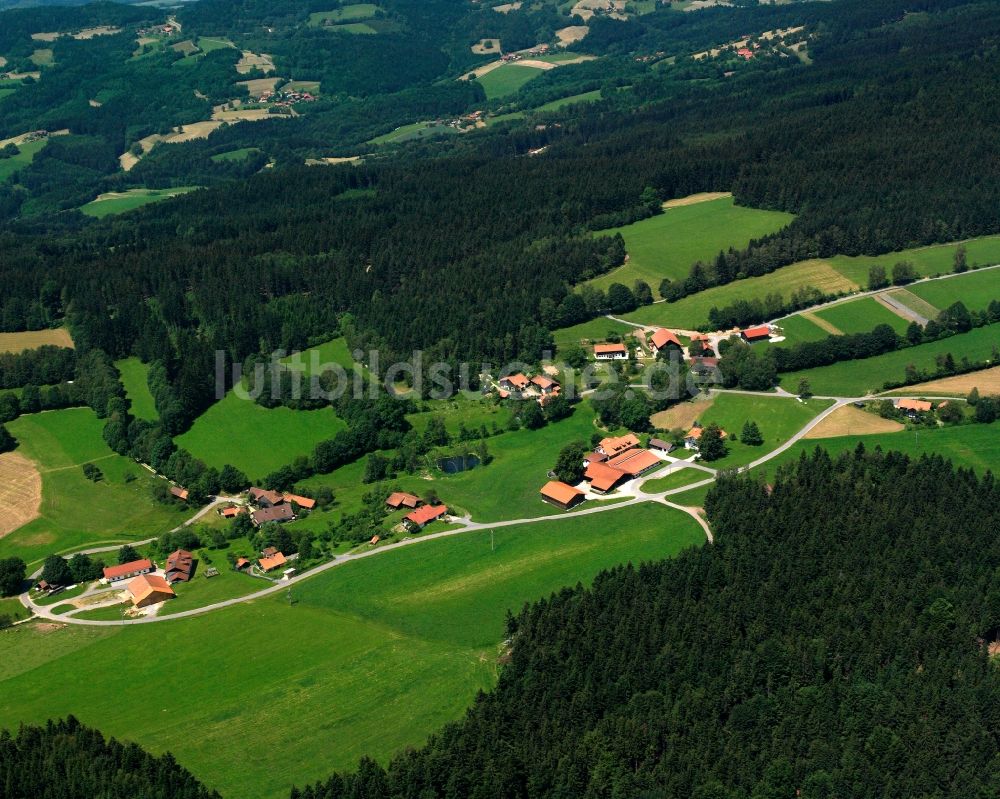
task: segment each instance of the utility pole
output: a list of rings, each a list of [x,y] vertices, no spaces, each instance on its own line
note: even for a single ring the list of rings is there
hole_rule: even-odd
[[[490,534],[491,532],[491,552],[495,551],[494,531],[491,527]]]

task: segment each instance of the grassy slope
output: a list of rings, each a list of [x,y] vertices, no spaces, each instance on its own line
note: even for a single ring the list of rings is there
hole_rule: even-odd
[[[487,99],[491,100],[516,93],[523,85],[542,74],[543,70],[534,67],[530,67],[513,64],[507,64],[491,71],[477,79],[485,91]]]
[[[598,317],[586,322],[570,327],[561,329],[554,332],[554,339],[557,349],[573,344],[592,341],[604,341],[610,331],[622,335],[628,334],[637,329],[631,325],[603,317]]]
[[[808,378],[813,393],[846,396],[859,396],[872,391],[880,391],[887,380],[903,380],[906,366],[913,363],[918,369],[934,369],[936,355],[951,352],[958,362],[963,355],[974,361],[989,358],[993,347],[1000,343],[1000,324],[995,324],[942,340],[905,349],[868,359],[842,362],[828,366],[788,373],[781,376],[781,385],[789,391],[795,391],[801,378]]]
[[[312,411],[297,411],[282,407],[268,410],[252,401],[241,399],[231,390],[223,400],[215,404],[197,419],[191,429],[176,439],[178,444],[209,465],[219,468],[228,463],[242,470],[253,480],[291,462],[297,455],[308,455],[319,441],[331,438],[346,425],[328,408]]]
[[[713,306],[721,308],[741,299],[762,299],[770,293],[780,293],[787,301],[794,289],[804,286],[816,287],[825,293],[849,292],[857,289],[858,285],[843,276],[826,263],[815,261],[791,265],[764,276],[745,279],[697,293],[673,303],[660,303],[642,308],[627,314],[623,318],[645,324],[692,328],[708,324],[708,313]]]
[[[624,227],[601,231],[596,235],[610,235],[621,233],[625,240],[630,262],[610,273],[594,279],[591,284],[603,289],[615,281],[631,287],[636,279],[643,279],[657,292],[661,278],[682,279],[687,276],[693,263],[698,260],[709,261],[728,247],[744,248],[750,240],[775,232],[788,225],[794,217],[790,214],[735,206],[733,197],[667,209],[663,214]]]
[[[909,290],[918,297],[939,309],[944,309],[956,301],[961,301],[971,310],[984,310],[992,300],[1000,300],[1000,269],[990,269],[985,271],[969,272],[958,277],[910,286]]]
[[[864,297],[827,308],[816,312],[816,316],[832,324],[842,332],[848,334],[866,332],[881,324],[888,324],[899,334],[905,333],[909,322],[891,311],[871,297]]]
[[[0,160],[0,182],[6,181],[13,173],[32,162],[35,156],[47,143],[47,139],[41,139],[36,141],[24,144],[19,147],[18,155],[8,158]]]
[[[353,766],[363,753],[383,760],[403,746],[417,745],[444,722],[458,718],[479,689],[493,685],[505,611],[622,562],[663,558],[704,540],[699,527],[687,517],[657,505],[643,505],[579,519],[497,530],[492,552],[488,533],[474,533],[420,545],[346,565],[294,588],[291,607],[283,594],[198,618],[142,627],[93,630],[76,628],[45,634],[29,628],[0,635],[0,688],[7,699],[0,710],[0,725],[9,726],[71,712],[108,733],[126,737],[156,751],[169,750],[198,776],[227,796],[277,797],[286,795],[290,783],[321,779],[333,769]],[[165,713],[180,694],[185,697],[183,713]],[[281,751],[280,767],[274,766],[274,753]],[[149,654],[170,651],[170,659]]]
[[[121,379],[131,404],[131,413],[138,418],[153,420],[158,419],[153,397],[149,389],[147,380],[148,374],[148,366],[135,357],[119,361],[115,365],[121,374]]]
[[[18,555],[28,561],[35,561],[54,551],[63,551],[89,544],[134,540],[159,534],[181,523],[192,510],[161,505],[151,500],[150,489],[154,478],[130,459],[114,454],[102,440],[103,423],[90,409],[79,408],[23,416],[7,425],[19,442],[18,451],[35,461],[42,473],[43,493],[40,517],[0,540],[0,556]],[[92,461],[104,472],[104,480],[95,484],[85,479],[79,465]],[[137,476],[133,482],[125,483],[126,472]]]
[[[781,327],[788,345],[808,341],[817,341],[828,337],[829,333],[801,314],[780,319],[778,323]]]

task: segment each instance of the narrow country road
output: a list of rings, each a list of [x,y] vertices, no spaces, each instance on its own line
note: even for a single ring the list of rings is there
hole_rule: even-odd
[[[608,512],[646,502],[658,502],[692,516],[703,529],[710,544],[715,542],[708,522],[693,508],[676,504],[668,500],[671,496],[709,485],[716,480],[716,471],[704,465],[675,460],[666,462],[666,466],[639,480],[630,490],[631,498],[618,502],[609,502],[556,515],[488,522],[475,522],[470,519],[462,520],[460,527],[404,540],[366,551],[351,552],[254,593],[161,617],[156,616],[127,620],[92,620],[54,614],[45,606],[36,605],[27,591],[20,595],[20,602],[39,618],[59,623],[87,626],[127,626],[171,621],[200,615],[279,593],[298,583],[342,565],[426,542],[463,534],[523,525],[563,521]],[[833,404],[822,411],[785,442],[739,470],[746,471],[756,468],[786,452],[820,423],[838,409],[855,402],[870,400],[870,397],[816,397],[833,400]],[[641,489],[644,483],[683,468],[694,468],[711,474],[704,480],[660,492],[648,493]],[[237,501],[228,497],[218,497],[184,524],[191,524],[218,504]],[[116,550],[119,545],[83,550],[90,554]],[[733,393],[752,394],[763,397],[777,397],[774,393],[737,391]],[[155,539],[148,539],[132,545],[148,543]]]

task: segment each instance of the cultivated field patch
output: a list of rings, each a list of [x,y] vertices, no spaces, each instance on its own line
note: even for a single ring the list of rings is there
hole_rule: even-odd
[[[805,435],[805,439],[814,439],[827,438],[851,435],[866,435],[897,432],[904,429],[904,425],[895,420],[882,418],[876,414],[848,405],[839,408],[823,420]]]
[[[514,94],[527,83],[542,74],[545,69],[537,66],[530,66],[518,61],[506,64],[501,63],[497,66],[480,74],[477,79],[483,87],[488,99],[492,99],[504,97]],[[546,68],[552,68],[548,64]]]
[[[33,462],[17,452],[0,453],[0,539],[38,517],[41,503],[41,476]]]
[[[686,431],[710,409],[714,402],[713,398],[700,396],[690,401],[682,402],[663,411],[658,412],[649,419],[655,428],[665,430],[682,429]]]
[[[265,93],[273,94],[277,85],[282,79],[275,76],[271,78],[262,78],[236,82],[238,85],[246,87],[250,96],[254,98],[258,98]]]
[[[892,392],[894,394],[904,394],[908,396],[918,395],[946,395],[965,396],[975,388],[983,395],[991,394],[1000,395],[1000,366],[980,371],[929,381],[911,386]]]
[[[887,324],[900,334],[906,331],[909,321],[881,304],[871,297],[865,297],[840,303],[817,311],[809,315],[822,327],[824,322],[833,326],[842,333],[851,334],[871,331],[879,324]]]
[[[984,310],[993,300],[1000,301],[1000,269],[986,269],[965,273],[955,277],[916,284],[908,287],[910,293],[933,307],[944,309],[956,302],[961,302],[971,310]]]
[[[136,188],[118,192],[109,192],[101,194],[94,200],[79,208],[83,214],[97,218],[123,213],[156,202],[185,194],[200,188],[195,186],[154,189]]]
[[[722,249],[746,247],[751,240],[773,233],[788,225],[794,218],[789,214],[737,206],[730,195],[717,198],[688,202],[689,198],[680,198],[681,204],[672,206],[662,214],[627,226],[600,231],[594,235],[607,236],[620,233],[625,241],[628,259],[624,265],[591,281],[591,285],[606,290],[611,283],[618,282],[630,287],[637,278],[646,281],[656,294],[662,279],[680,280],[687,277],[695,261],[711,261]]]
[[[585,38],[589,32],[589,26],[583,25],[566,26],[560,29],[555,32],[560,45],[564,47],[581,40]]]
[[[768,294],[777,293],[787,299],[797,287],[813,287],[827,294],[847,293],[858,290],[857,285],[822,261],[806,261],[779,269],[767,275],[735,281],[729,284],[708,289],[673,303],[660,303],[644,307],[625,315],[625,319],[642,324],[692,329],[709,325],[708,315],[712,307],[725,307],[738,300],[764,299]]]
[[[898,288],[885,292],[886,296],[891,298],[923,318],[929,319],[935,319],[941,310],[927,302],[907,289],[903,288]]]
[[[256,54],[250,51],[242,51],[241,59],[236,63],[236,71],[241,74],[248,74],[254,70],[258,70],[265,73],[273,72],[275,69],[272,56],[268,54]]]
[[[74,344],[68,330],[64,328],[51,328],[35,331],[29,331],[9,333],[0,333],[0,353],[7,352],[17,353],[47,345],[63,347],[73,347]]]
[[[663,203],[663,208],[666,209],[681,207],[732,197],[732,192],[702,192],[680,198],[676,198],[668,200]]]
[[[492,54],[500,52],[500,39],[492,38],[482,39],[477,43],[471,46],[471,50],[474,54],[481,55]]]

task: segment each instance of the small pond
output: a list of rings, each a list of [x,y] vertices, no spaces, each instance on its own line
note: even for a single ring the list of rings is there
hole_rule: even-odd
[[[480,464],[480,460],[477,456],[470,454],[465,455],[456,455],[444,458],[438,460],[438,467],[446,474],[455,474],[473,469]]]

